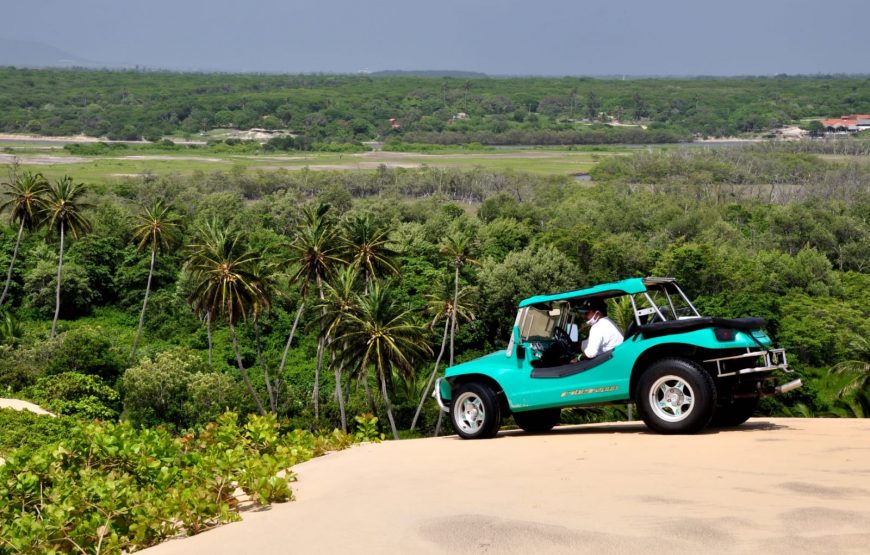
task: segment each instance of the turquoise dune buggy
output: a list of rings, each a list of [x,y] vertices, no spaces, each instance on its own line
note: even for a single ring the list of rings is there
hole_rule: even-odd
[[[709,425],[738,426],[751,416],[761,397],[787,392],[802,385],[798,378],[781,384],[780,378],[790,372],[783,349],[774,348],[764,329],[766,322],[759,318],[727,319],[701,316],[674,279],[649,277],[623,280],[576,291],[531,297],[520,302],[507,349],[449,368],[436,384],[434,395],[442,409],[449,413],[455,430],[464,439],[495,437],[505,416],[512,415],[517,425],[527,432],[545,432],[558,424],[562,408],[610,404],[635,403],[643,422],[654,431],[667,434],[698,432]],[[592,359],[579,359],[580,307],[591,301],[606,301],[612,318],[623,321],[624,343]]]

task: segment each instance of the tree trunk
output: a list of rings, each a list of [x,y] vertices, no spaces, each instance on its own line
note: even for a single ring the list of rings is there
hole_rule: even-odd
[[[288,353],[301,315],[304,309],[305,304],[303,301],[297,310],[297,312],[287,341],[283,353],[278,373],[278,377],[282,376],[285,366]]]
[[[388,395],[385,376],[382,368],[378,368],[378,372],[381,384],[381,390],[388,419],[395,440],[399,439],[395,422],[392,414],[391,407]]]
[[[56,306],[51,331],[50,338],[54,338],[56,334],[57,323],[59,316],[61,296],[61,276],[63,260],[64,245],[65,235],[64,236],[65,228],[63,221],[61,221],[60,232],[60,245],[58,262],[58,266],[56,286]]]
[[[208,349],[208,362],[211,367],[213,364],[213,346],[212,329],[212,325],[211,310],[208,310],[206,316],[207,329]]]
[[[266,365],[262,355],[262,350],[258,322],[254,320],[253,325],[255,333],[255,339],[258,361],[263,371],[264,379],[267,390],[271,412],[277,414],[277,395],[273,389],[269,373],[268,366]]]
[[[1,296],[0,294],[0,308],[2,305],[8,292],[11,280],[14,264],[16,260],[21,238],[23,233],[24,225],[24,219],[22,219],[19,229],[10,264],[7,275],[5,286]]]
[[[231,323],[230,326],[231,336],[239,370],[244,383],[252,397],[261,416],[265,416],[266,413],[258,396],[251,384],[248,376],[247,371],[244,367],[239,350],[235,326]]]
[[[156,249],[152,247],[152,251],[149,274],[146,285],[146,289],[139,321],[137,332],[132,349],[131,356],[131,362],[135,360],[136,349],[141,338],[146,308],[149,296],[154,267],[156,258]]]
[[[449,317],[445,322],[441,348],[435,363],[435,366],[424,391],[411,424],[410,430],[414,430],[419,416],[433,382],[438,370],[439,365],[445,351],[446,343],[450,321]]]
[[[326,310],[324,306],[321,310],[320,332],[319,334],[314,385],[312,397],[314,402],[315,420],[319,420],[319,385],[322,366],[323,356],[325,348],[325,340],[324,319]],[[316,273],[316,281],[320,300],[323,302],[324,298],[322,279],[319,273]]]
[[[334,367],[336,387],[336,396],[339,406],[342,429],[346,434],[347,430],[347,422],[345,408],[344,399],[341,387],[341,377],[344,364],[343,360],[338,367],[335,367],[335,355],[333,351],[332,364]]]
[[[449,367],[454,365],[454,339],[456,328],[456,316],[457,312],[456,307],[458,302],[459,282],[459,266],[458,262],[455,266],[455,276],[454,299],[451,319],[452,321],[450,336]]]
[[[366,394],[370,409],[372,411],[372,415],[377,415],[377,411],[371,391],[369,387],[368,380],[368,375],[367,370],[362,377],[362,379],[364,386],[364,390]]]

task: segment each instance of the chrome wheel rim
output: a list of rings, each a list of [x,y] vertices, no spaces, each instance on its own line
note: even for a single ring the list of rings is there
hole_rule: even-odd
[[[673,375],[669,375],[658,379],[649,390],[649,397],[650,405],[655,415],[662,420],[670,422],[679,422],[689,417],[695,406],[695,397],[692,387],[683,378]]]
[[[486,411],[482,399],[476,394],[472,392],[464,392],[455,401],[453,410],[454,422],[458,429],[467,434],[473,435],[478,433],[482,430],[486,417]]]

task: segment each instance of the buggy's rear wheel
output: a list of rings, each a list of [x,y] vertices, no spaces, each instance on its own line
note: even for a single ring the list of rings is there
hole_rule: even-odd
[[[646,425],[657,432],[665,434],[686,434],[698,432],[709,423],[716,405],[716,390],[711,376],[702,368],[690,360],[679,358],[667,358],[653,363],[640,378],[636,392],[636,399],[639,413]]]

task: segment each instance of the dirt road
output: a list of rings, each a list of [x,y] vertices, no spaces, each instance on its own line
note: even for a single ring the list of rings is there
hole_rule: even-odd
[[[453,437],[364,445],[298,465],[296,501],[244,514],[244,520],[192,537],[168,542],[147,551],[148,555],[274,553],[712,553],[867,553],[870,542],[870,420],[755,419],[740,428],[691,436],[654,436],[638,423],[562,427],[545,436],[503,431],[494,441],[463,441]]]

